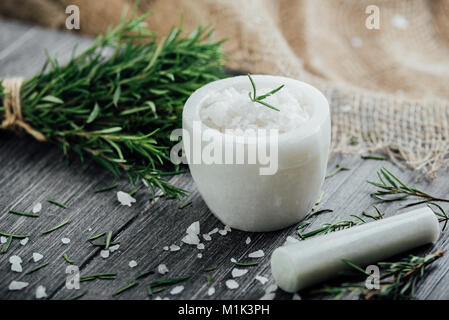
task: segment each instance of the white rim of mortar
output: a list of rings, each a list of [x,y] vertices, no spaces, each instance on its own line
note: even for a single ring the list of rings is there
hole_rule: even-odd
[[[293,129],[278,135],[279,143],[293,139],[304,139],[316,133],[321,127],[326,120],[330,113],[328,101],[324,95],[316,88],[304,82],[294,79],[280,76],[264,75],[251,75],[257,87],[262,87],[275,88],[283,84],[291,91],[300,90],[306,101],[306,105],[310,105],[312,113],[307,121],[298,128]],[[206,125],[202,120],[200,116],[200,111],[204,104],[204,102],[210,93],[224,90],[231,87],[247,89],[249,93],[253,91],[248,76],[241,75],[218,80],[211,82],[196,90],[188,99],[185,104],[182,117],[183,127],[191,132],[193,122],[198,120],[201,124],[201,130],[212,129],[218,134],[223,136],[236,137],[233,135],[227,134]],[[248,137],[241,143],[248,144],[255,143],[257,139],[254,137]]]

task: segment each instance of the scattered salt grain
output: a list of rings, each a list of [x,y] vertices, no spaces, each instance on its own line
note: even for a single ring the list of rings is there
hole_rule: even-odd
[[[168,251],[169,249],[169,247],[168,246],[164,246],[163,249],[164,251]]]
[[[251,242],[251,238],[249,237],[247,237],[246,242],[245,240],[246,245],[250,244]]]
[[[201,250],[205,249],[205,245],[203,243],[199,243],[197,246],[197,249]]]
[[[197,258],[201,259],[203,257],[202,253],[198,253],[197,256]]]
[[[42,209],[42,204],[40,203],[38,203],[33,207],[32,212],[36,214],[37,213],[39,213]]]
[[[258,275],[258,276],[255,277],[256,281],[257,280],[263,285],[268,282],[268,279],[266,277]]]
[[[32,255],[32,258],[34,262],[36,262],[40,261],[43,257],[43,255],[39,253],[34,252]]]
[[[70,239],[65,237],[66,238],[62,238],[61,240],[63,244],[69,244],[70,243]]]
[[[408,28],[408,23],[407,19],[403,16],[399,14],[395,14],[392,18],[392,22],[393,26],[399,29],[403,29],[404,30]]]
[[[216,233],[220,230],[217,228],[215,228],[209,232],[208,235],[211,235]]]
[[[184,286],[180,285],[182,286],[175,286],[170,292],[170,294],[175,295],[180,293],[184,290]]]
[[[196,221],[189,226],[186,231],[187,234],[193,234],[198,235],[200,232],[200,226],[199,221]]]
[[[103,257],[105,259],[109,257],[110,253],[110,251],[108,250],[101,250],[100,254],[102,258]]]
[[[207,241],[211,241],[212,239],[210,235],[208,234],[204,234],[202,235],[204,240]]]
[[[228,279],[225,283],[228,288],[232,290],[235,289],[236,289],[240,286],[239,285],[235,280],[231,279],[229,281]]]
[[[3,244],[7,242],[8,240],[9,239],[3,236],[0,237],[0,242]]]
[[[224,228],[223,230],[219,230],[218,233],[223,236],[224,236],[228,233],[227,232]]]
[[[131,260],[128,265],[130,268],[133,268],[137,266],[138,265],[136,261],[135,260]]]
[[[249,258],[260,258],[264,256],[264,252],[262,250],[258,250],[258,251],[253,252],[248,255]]]
[[[110,245],[109,250],[111,253],[119,249],[120,245],[118,244],[112,246],[111,247]]]
[[[117,198],[119,202],[123,205],[125,205],[131,207],[132,203],[136,202],[136,199],[134,198],[130,195],[129,194],[122,191],[118,191],[117,194]]]
[[[20,243],[23,247],[24,246],[28,243],[29,239],[30,238],[25,238],[21,240]]]
[[[169,270],[165,264],[160,264],[158,267],[158,272],[163,275],[163,274],[167,274],[165,273],[169,272]]]
[[[226,232],[231,232],[232,230],[230,226],[229,225],[225,225],[224,230],[228,231]]]
[[[11,270],[15,272],[19,272],[19,273],[23,271],[22,266],[21,267],[22,260],[19,256],[15,255],[14,255],[9,258],[9,262],[11,263]]]
[[[9,286],[8,289],[11,290],[20,290],[28,286],[30,284],[26,282],[16,281],[12,281]]]
[[[173,244],[172,244],[169,249],[171,250],[169,251],[176,251],[180,250],[180,246]]]
[[[187,244],[194,245],[198,245],[200,242],[199,238],[196,234],[190,233],[183,238],[182,239],[181,241]]]
[[[47,297],[46,288],[44,286],[40,285],[39,285],[36,290],[35,297],[36,295],[36,299],[40,299],[45,298]]]
[[[233,278],[241,277],[242,276],[249,272],[248,271],[247,269],[242,269],[234,268],[231,273]]]
[[[301,296],[299,294],[295,293],[292,298],[292,300],[302,300]]]
[[[208,296],[212,296],[215,292],[215,288],[214,287],[210,287],[208,290],[207,294]]]
[[[236,263],[238,261],[234,258],[232,258],[230,259],[232,263]]]

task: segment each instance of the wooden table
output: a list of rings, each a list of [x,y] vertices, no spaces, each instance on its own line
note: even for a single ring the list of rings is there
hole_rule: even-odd
[[[206,248],[202,250],[180,243],[187,227],[198,220],[203,234],[217,227],[222,229],[223,225],[211,214],[198,192],[190,175],[186,174],[172,178],[173,183],[190,191],[188,198],[181,200],[158,199],[152,200],[150,192],[141,186],[135,197],[138,201],[131,207],[121,206],[115,197],[118,190],[131,191],[126,179],[121,181],[117,190],[97,194],[93,190],[112,184],[113,179],[109,173],[89,159],[83,163],[76,160],[69,165],[62,157],[61,151],[51,144],[38,143],[28,136],[18,137],[2,131],[0,138],[0,231],[31,234],[29,242],[23,247],[17,239],[13,241],[7,253],[0,256],[0,299],[34,299],[37,285],[44,285],[49,299],[67,299],[87,290],[82,299],[149,299],[145,285],[156,279],[189,275],[193,277],[183,283],[186,289],[174,297],[166,290],[154,296],[184,299],[258,299],[263,296],[267,287],[274,283],[270,270],[270,255],[275,248],[283,244],[287,236],[297,237],[294,226],[281,231],[268,233],[248,233],[234,230],[225,236],[215,234],[212,241],[204,241]],[[334,212],[316,216],[307,230],[311,230],[326,222],[330,222],[366,211],[375,213],[372,206],[377,202],[368,195],[374,189],[366,181],[376,179],[376,171],[384,166],[396,173],[407,182],[442,197],[447,197],[449,183],[446,170],[441,171],[438,178],[432,181],[422,180],[416,183],[417,173],[399,168],[387,161],[363,160],[358,154],[332,157],[329,164],[329,173],[338,164],[351,169],[325,180],[324,196],[317,209],[331,208]],[[44,49],[48,49],[51,55],[57,54],[62,64],[68,59],[75,44],[82,50],[92,42],[91,38],[77,36],[71,33],[53,31],[8,20],[0,20],[0,78],[11,76],[30,76],[39,69],[45,60]],[[417,295],[420,299],[449,299],[448,257],[443,257],[418,286]],[[62,258],[65,252],[79,269],[82,275],[106,272],[118,273],[115,280],[98,280],[82,282],[80,290],[70,290],[65,287],[67,262]],[[238,289],[229,291],[224,282],[231,278],[232,258],[248,262],[247,254],[260,249],[266,253],[258,266],[251,267],[246,275],[237,279]],[[101,248],[92,245],[85,240],[94,234],[112,229],[114,241],[120,241],[120,248],[105,259],[100,256]],[[140,281],[137,286],[117,296],[111,296],[116,290],[134,281],[136,275],[149,270],[157,271],[157,265],[164,263],[170,271],[164,276],[156,273]],[[29,211],[38,201],[44,205],[39,218],[22,217],[8,213],[10,209]],[[435,247],[428,246],[413,252],[421,254],[448,247],[449,231],[445,231]],[[14,254],[22,257],[24,273],[10,271],[9,257]],[[398,213],[399,203],[379,203],[378,208],[388,216]],[[12,280],[28,281],[30,286],[20,291],[9,291],[8,286]],[[45,236],[41,232],[66,220],[71,221],[67,226]],[[28,275],[24,272],[44,262],[50,262],[47,266]],[[291,299],[292,295],[277,289],[275,299]],[[46,202],[51,199],[67,204],[67,210]],[[45,257],[37,263],[31,261],[33,252],[41,253]],[[180,245],[181,249],[175,252],[164,251],[163,246]],[[264,285],[253,278],[259,274],[270,280]],[[206,294],[211,285],[217,290],[211,297]],[[317,298],[307,292],[300,292],[303,298]],[[133,259],[139,264],[133,269],[127,264]],[[177,208],[187,200],[193,203],[182,209]],[[217,266],[213,272],[204,272],[204,268]],[[70,238],[70,244],[62,244],[62,237]],[[245,242],[248,236],[252,239],[248,246]],[[331,106],[339,102],[331,100]],[[201,251],[203,258],[196,257]],[[210,274],[210,284],[206,279]]]

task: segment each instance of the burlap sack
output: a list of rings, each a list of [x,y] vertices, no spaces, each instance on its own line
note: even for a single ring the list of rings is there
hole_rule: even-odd
[[[334,152],[348,152],[381,150],[387,153],[399,164],[403,163],[432,177],[439,168],[448,163],[449,139],[449,1],[445,0],[280,0],[153,0],[141,0],[138,7],[140,13],[151,9],[154,13],[148,20],[149,27],[163,36],[178,21],[180,12],[184,13],[184,28],[190,30],[200,23],[214,25],[217,38],[229,38],[224,48],[230,58],[229,67],[254,73],[280,74],[297,78],[315,85],[325,92],[331,103],[332,115],[332,143]],[[81,13],[81,28],[78,32],[95,35],[118,21],[124,5],[133,6],[134,0],[1,0],[0,14],[54,27],[65,28],[65,7],[70,4],[78,5]],[[365,22],[373,17],[367,7],[375,5],[379,10],[379,29],[368,29]]]

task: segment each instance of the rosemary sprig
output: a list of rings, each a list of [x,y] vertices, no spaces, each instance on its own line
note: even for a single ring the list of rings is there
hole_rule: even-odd
[[[419,280],[423,278],[427,271],[428,266],[443,256],[445,252],[442,249],[423,257],[412,255],[398,261],[392,262],[381,262],[377,263],[381,272],[380,279],[380,288],[370,290],[366,288],[362,279],[352,282],[347,282],[334,286],[327,285],[314,292],[331,294],[335,298],[341,298],[352,292],[356,292],[360,299],[370,300],[371,299],[409,299],[414,298],[416,285]],[[364,269],[351,262],[346,261],[347,264],[359,272],[358,274],[362,273],[366,275]]]
[[[373,220],[383,219],[383,214],[379,211],[377,207],[374,207],[377,213],[377,217],[366,212],[362,212],[362,214],[358,216],[356,215],[349,215],[355,219],[349,219],[339,220],[335,222],[331,223],[325,223],[320,227],[306,233],[301,233],[303,229],[310,225],[310,221],[304,221],[298,225],[297,230],[298,236],[303,240],[317,235],[324,234],[341,230],[352,227],[356,225],[367,223],[367,221],[363,218],[369,218]]]
[[[33,213],[20,211],[12,210],[10,210],[9,213],[10,213],[23,216],[32,217],[39,217],[39,215]]]
[[[49,56],[40,73],[24,81],[21,92],[23,118],[25,122],[44,135],[47,140],[61,148],[66,157],[78,155],[82,161],[89,156],[117,176],[127,175],[131,181],[145,180],[153,194],[159,189],[165,194],[176,197],[185,196],[186,192],[167,181],[167,176],[178,174],[181,170],[170,161],[169,150],[176,142],[170,140],[171,131],[182,126],[182,111],[185,102],[192,92],[207,83],[224,77],[223,66],[225,60],[221,50],[222,41],[212,41],[212,28],[199,27],[186,36],[180,26],[173,28],[169,34],[158,41],[156,34],[148,29],[144,22],[150,13],[138,17],[134,14],[124,15],[117,26],[98,36],[89,48],[71,58],[65,66],[61,66],[57,59]],[[6,107],[0,103],[0,123]],[[4,99],[4,88],[0,85],[0,101]]]
[[[251,83],[251,85],[253,89],[253,95],[251,95],[251,92],[248,93],[250,100],[257,103],[261,104],[267,107],[277,111],[281,111],[279,109],[269,104],[264,101],[263,100],[279,91],[280,90],[285,86],[283,85],[282,85],[275,89],[263,95],[257,96],[255,83],[250,74],[247,75]]]
[[[54,231],[68,224],[69,223],[71,222],[69,221],[65,221],[63,222],[58,225],[54,227],[49,229],[42,232],[42,235],[45,235]]]
[[[378,200],[385,201],[395,201],[407,199],[411,197],[416,197],[422,200],[405,205],[404,208],[426,203],[433,202],[449,202],[449,199],[442,198],[433,196],[426,193],[413,187],[408,186],[399,179],[393,174],[385,168],[382,168],[377,174],[379,181],[377,182],[367,181],[372,185],[378,188],[378,191],[371,193],[372,197]]]
[[[80,282],[91,281],[96,279],[105,280],[114,280],[116,277],[116,273],[100,273],[98,274],[93,274],[84,276],[80,278]]]
[[[69,208],[67,206],[67,205],[64,204],[53,200],[46,200],[50,203],[65,209]]]

